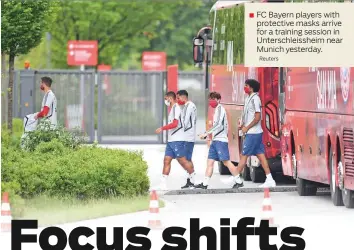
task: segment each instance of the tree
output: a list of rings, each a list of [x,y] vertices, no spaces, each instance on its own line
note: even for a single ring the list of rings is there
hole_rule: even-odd
[[[167,53],[169,64],[178,63],[181,69],[189,67],[194,68],[191,56],[191,42],[197,31],[209,22],[209,11],[216,0],[206,0],[152,1],[130,0],[80,1],[62,0],[56,17],[47,31],[51,33],[51,64],[56,68],[70,68],[67,64],[67,41],[76,39],[85,40],[99,40],[99,63],[110,64],[113,68],[140,69],[142,52],[146,50],[163,51]],[[38,59],[46,56],[46,44],[44,40],[40,45],[28,55],[18,60],[18,64],[21,68],[24,61],[35,54]],[[45,64],[33,58],[30,63],[35,68],[39,68]]]
[[[12,111],[13,99],[12,95],[14,75],[14,61],[16,56],[28,53],[33,48],[39,45],[43,36],[43,32],[44,32],[49,20],[49,18],[54,11],[55,1],[47,0],[38,0],[34,1],[30,0],[24,0],[20,1],[14,0],[3,0],[1,3],[1,49],[2,54],[6,53],[9,57],[9,71],[8,100],[8,129],[12,132]]]
[[[175,8],[170,19],[166,21],[161,22],[151,40],[149,46],[151,50],[164,50],[169,54],[168,61],[169,64],[178,64],[180,69],[185,69],[189,65],[193,65],[192,54],[192,39],[202,27],[209,23],[209,12],[215,1],[195,0],[179,6]]]
[[[143,1],[139,0],[121,1],[112,0],[100,1],[81,1],[63,0],[58,14],[54,23],[50,28],[50,32],[52,36],[52,47],[53,63],[54,67],[67,68],[66,57],[66,48],[68,40],[98,40],[99,46],[99,63],[122,66],[124,61],[133,59],[133,53],[140,52],[141,49],[149,47],[149,38],[144,35],[144,33],[154,32],[161,22],[169,21],[178,5],[186,7],[191,4],[189,0],[171,1]]]

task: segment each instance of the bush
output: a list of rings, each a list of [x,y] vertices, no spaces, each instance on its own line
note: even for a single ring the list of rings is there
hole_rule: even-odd
[[[140,152],[100,148],[96,146],[82,146],[78,136],[61,128],[53,130],[43,128],[27,135],[27,150],[21,150],[18,139],[3,130],[1,135],[2,143],[2,166],[1,170],[3,191],[8,191],[17,204],[21,204],[21,198],[32,198],[39,195],[47,195],[52,197],[88,199],[116,197],[122,196],[129,197],[146,194],[149,187],[149,180],[147,174],[148,167]]]
[[[62,143],[65,147],[73,149],[77,148],[85,142],[84,138],[79,131],[73,130],[75,131],[69,131],[64,127],[59,125],[55,128],[51,127],[50,122],[41,122],[38,126],[36,130],[32,131],[26,133],[26,135],[23,139],[22,144],[24,148],[29,151],[34,151],[39,144],[43,142],[49,142],[55,139]]]
[[[3,181],[8,182],[18,183],[20,187],[17,193],[25,198],[29,198],[42,194],[46,194],[50,196],[69,197],[73,197],[82,199],[93,198],[102,198],[114,196],[132,196],[144,194],[147,192],[149,185],[149,180],[147,176],[147,164],[143,160],[141,152],[130,152],[122,150],[118,150],[88,147],[83,147],[76,150],[71,150],[65,147],[59,140],[56,139],[50,142],[42,142],[38,146],[32,153],[28,152],[21,153],[12,151],[5,151],[3,156],[2,175]]]
[[[18,118],[13,118],[13,134],[16,138],[20,138],[22,135],[24,130],[23,125],[23,120],[22,120]],[[6,131],[8,132],[7,128],[7,124],[5,123],[3,123],[2,126],[2,131]]]

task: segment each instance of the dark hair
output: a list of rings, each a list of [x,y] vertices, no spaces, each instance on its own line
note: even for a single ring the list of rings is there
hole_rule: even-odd
[[[253,90],[255,92],[259,92],[260,88],[260,84],[257,80],[251,79],[247,79],[245,82],[245,84],[249,85]]]
[[[215,99],[220,100],[221,99],[221,95],[217,92],[211,92],[209,95],[209,99]]]
[[[185,90],[179,90],[177,93],[177,95],[184,96],[188,97],[188,92]]]
[[[176,96],[175,92],[171,91],[167,92],[165,96],[168,97],[172,97],[175,101],[176,98]]]
[[[49,77],[42,77],[41,80],[46,86],[51,87],[52,83],[52,79]]]

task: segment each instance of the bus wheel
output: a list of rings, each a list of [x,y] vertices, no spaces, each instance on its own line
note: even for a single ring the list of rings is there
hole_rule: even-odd
[[[342,194],[343,202],[346,208],[354,208],[354,192],[352,190],[348,190],[344,188],[342,191]]]
[[[263,182],[265,179],[265,174],[262,167],[261,166],[257,167],[253,166],[250,166],[250,177],[252,181],[252,182],[257,183]]]
[[[250,156],[247,161],[247,163],[243,170],[242,175],[244,180],[247,181],[251,181],[250,170],[250,165],[251,163]]]
[[[317,187],[315,186],[311,186],[310,182],[308,181],[297,177],[296,180],[297,191],[300,196],[315,196],[317,192]]]
[[[336,206],[343,206],[343,202],[342,193],[340,189],[336,185],[336,176],[335,172],[336,164],[333,154],[332,148],[330,148],[329,151],[329,157],[330,175],[330,188],[332,203]]]
[[[230,171],[229,170],[222,162],[218,162],[218,167],[220,175],[231,175]]]

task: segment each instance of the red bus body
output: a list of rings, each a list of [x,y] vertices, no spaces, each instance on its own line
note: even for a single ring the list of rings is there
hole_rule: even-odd
[[[262,117],[263,139],[266,149],[266,157],[268,158],[272,172],[282,172],[280,152],[281,153],[280,143],[278,97],[279,93],[278,82],[279,73],[277,68],[246,68],[243,64],[243,55],[239,55],[244,52],[243,25],[238,18],[229,19],[234,15],[238,15],[239,18],[244,18],[244,3],[249,1],[218,1],[214,6],[210,13],[210,19],[213,31],[213,43],[214,43],[210,68],[210,91],[216,91],[220,93],[222,97],[221,102],[226,109],[229,123],[229,148],[231,160],[236,164],[239,160],[242,144],[242,139],[239,135],[238,123],[242,113],[245,95],[244,90],[244,83],[246,79],[251,78],[257,79],[261,83],[260,96],[262,103]],[[253,171],[257,171],[257,177],[252,176],[244,179],[251,179],[255,182],[260,182],[264,177],[264,173],[256,157],[250,157],[245,175],[250,175]],[[214,109],[209,107],[207,123],[207,129],[211,128]],[[228,172],[226,168],[220,162],[219,169],[222,175],[223,171]]]
[[[304,185],[319,183],[337,187],[337,190],[331,188],[332,196],[337,194],[339,199],[341,190],[354,190],[354,103],[353,99],[354,91],[354,68],[284,68],[284,89],[283,87],[285,110],[282,131],[282,163],[284,175],[296,177],[300,195],[306,195],[315,194],[316,187],[304,189]],[[333,173],[334,178],[333,185],[331,183]],[[335,201],[336,205],[340,205],[340,201]],[[338,168],[341,162],[343,169]],[[332,166],[332,156],[334,161]]]
[[[263,140],[266,146],[266,157],[271,161],[278,162],[277,158],[281,153],[280,167],[284,175],[291,176],[296,180],[299,195],[315,195],[319,186],[330,186],[332,202],[337,206],[342,205],[354,209],[354,68],[247,68],[243,67],[244,55],[244,14],[243,3],[252,1],[218,1],[211,11],[210,18],[213,29],[213,54],[210,68],[211,79],[210,90],[220,92],[222,96],[222,103],[226,109],[230,126],[229,131],[229,148],[232,161],[237,163],[239,159],[241,139],[238,135],[238,121],[242,113],[244,97],[243,88],[245,78],[256,78],[262,83],[260,94],[263,106],[262,115]],[[213,110],[209,107],[207,129],[211,127]],[[229,46],[233,49],[233,54],[228,53]],[[249,166],[255,165],[253,157]],[[220,45],[225,50],[220,52]],[[278,2],[292,2],[287,0]],[[273,166],[273,170],[278,167]],[[217,33],[221,31],[222,35]]]

